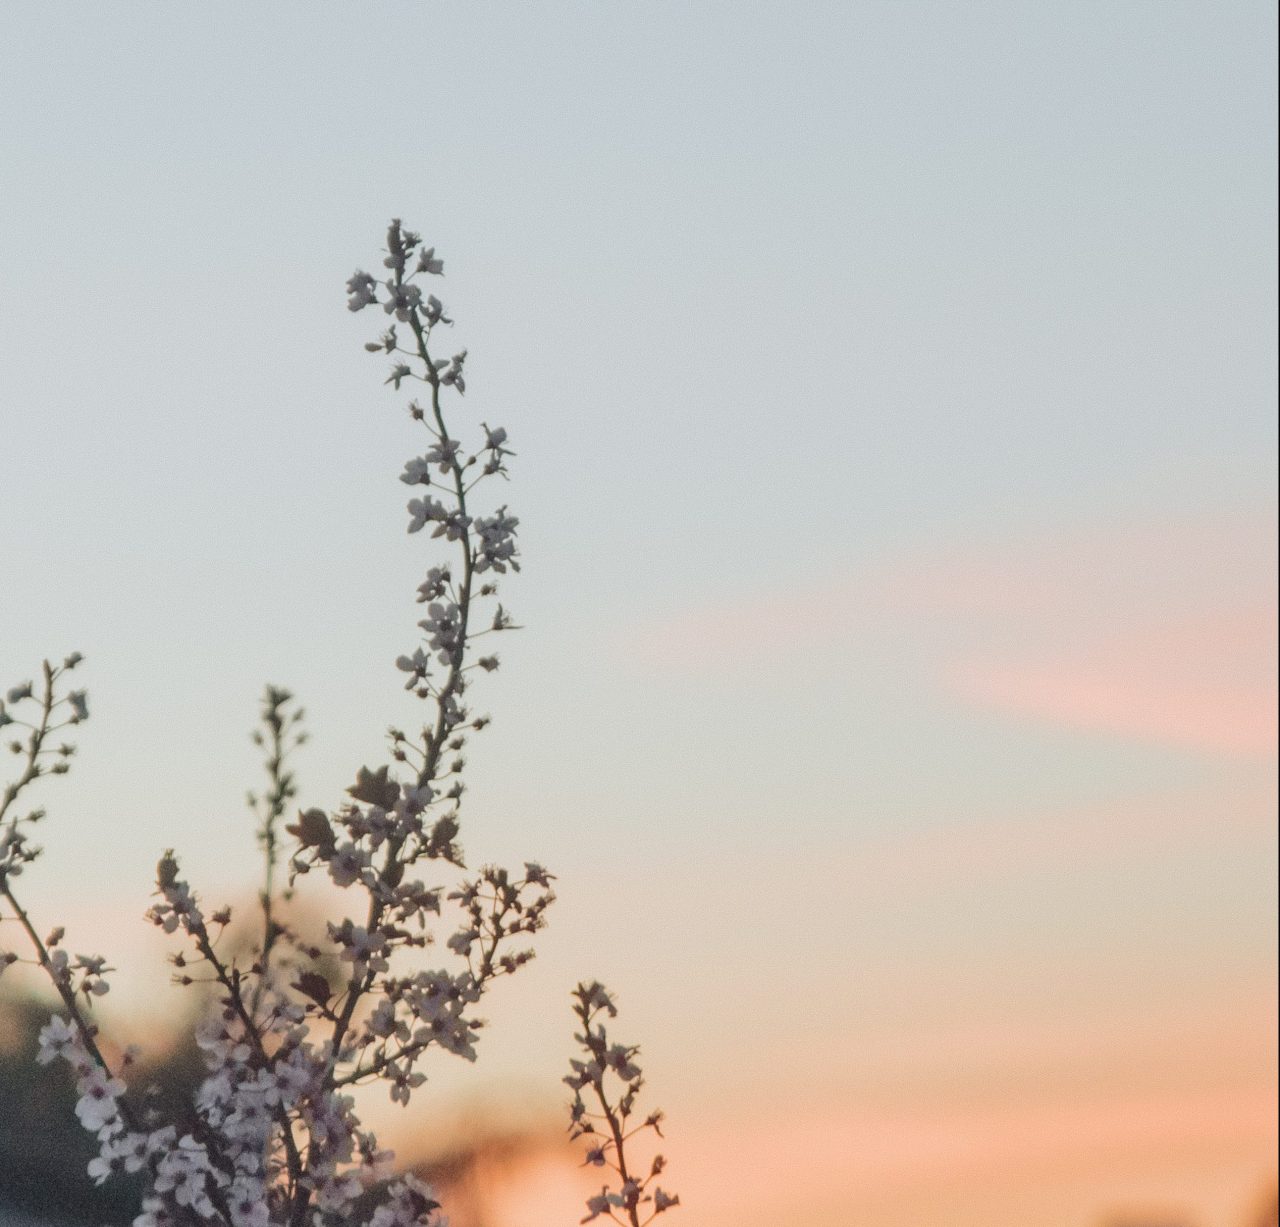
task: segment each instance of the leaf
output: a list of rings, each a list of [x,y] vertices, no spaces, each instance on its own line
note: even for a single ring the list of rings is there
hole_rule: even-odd
[[[308,971],[301,974],[299,978],[293,985],[295,989],[318,1004],[323,1008],[332,996],[332,989],[325,977],[313,971]]]
[[[322,810],[314,808],[299,812],[298,822],[287,826],[286,830],[297,838],[303,847],[315,847],[331,852],[335,846],[335,837],[328,818]]]
[[[356,784],[347,790],[348,794],[357,800],[389,810],[393,807],[400,794],[400,784],[388,778],[389,768],[385,765],[374,772],[363,766],[359,769]]]

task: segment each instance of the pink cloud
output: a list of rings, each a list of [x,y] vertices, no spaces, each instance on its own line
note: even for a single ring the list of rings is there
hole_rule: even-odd
[[[651,666],[718,671],[758,670],[762,658],[798,665],[817,659],[836,669],[861,661],[889,662],[908,684],[1011,715],[1212,754],[1256,758],[1272,755],[1277,734],[1275,532],[1271,517],[1252,512],[1187,515],[1158,522],[1094,524],[1063,532],[915,554],[853,576],[706,605],[633,629],[626,641],[627,652]]]
[[[1097,520],[1062,529],[1027,532],[984,543],[971,542],[939,553],[925,552],[886,568],[876,584],[888,608],[984,622],[995,613],[1015,624],[1042,628],[1057,636],[1122,626],[1140,612],[1149,621],[1161,614],[1179,616],[1209,608],[1274,602],[1276,551],[1275,512],[1259,508],[1246,512],[1206,511],[1145,520]]]
[[[948,680],[960,696],[982,705],[1075,728],[1232,756],[1267,759],[1275,754],[1277,731],[1275,608],[1260,606],[1134,628],[1083,646],[1065,645],[1056,652],[1047,647],[1035,656],[1020,660],[993,650],[957,661],[948,669]]]

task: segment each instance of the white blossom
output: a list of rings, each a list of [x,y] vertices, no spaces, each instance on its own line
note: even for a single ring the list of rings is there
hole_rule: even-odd
[[[377,301],[375,290],[376,283],[374,278],[367,273],[358,270],[348,281],[346,287],[349,296],[348,309],[354,312]]]
[[[40,1031],[38,1039],[38,1050],[36,1058],[40,1064],[47,1065],[57,1058],[69,1059],[71,1053],[79,1050],[79,1039],[76,1030],[62,1018],[55,1014]]]
[[[447,520],[448,512],[444,505],[437,500],[428,495],[422,498],[410,500],[407,507],[411,517],[408,532],[413,533],[420,531],[429,521]]]

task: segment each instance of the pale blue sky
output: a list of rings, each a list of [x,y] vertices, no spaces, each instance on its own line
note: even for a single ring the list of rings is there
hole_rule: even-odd
[[[1267,786],[1267,765],[965,707],[936,679],[952,655],[1024,638],[997,610],[967,628],[927,600],[908,617],[870,588],[950,558],[1054,557],[1055,543],[1135,525],[1226,523],[1218,540],[1151,569],[1153,581],[1061,617],[1150,626],[1168,589],[1188,618],[1265,598],[1274,564],[1275,31],[1267,4],[1035,4],[9,4],[0,20],[0,575],[0,664],[15,681],[47,654],[83,649],[94,708],[77,776],[58,787],[49,863],[141,908],[153,852],[171,841],[207,861],[205,880],[229,888],[251,865],[250,829],[238,806],[254,761],[244,738],[264,679],[294,686],[314,713],[315,749],[302,764],[307,801],[332,799],[405,709],[391,661],[410,644],[426,542],[405,537],[399,467],[417,443],[364,342],[377,322],[345,312],[342,281],[375,261],[387,217],[400,214],[447,259],[444,296],[470,355],[469,394],[455,420],[505,424],[519,453],[510,494],[527,560],[509,601],[528,626],[484,690],[497,722],[471,753],[473,844],[483,855],[544,858],[563,874],[565,935],[551,939],[553,972],[620,978],[655,1027],[665,1008],[647,980],[666,973],[662,913],[701,944],[723,1017],[737,1016],[750,977],[734,939],[744,909],[767,908],[765,950],[839,970],[850,953],[955,964],[944,936],[992,949],[1010,932],[1028,934],[1030,966],[1071,941],[1102,950],[1136,907],[1122,883],[1172,909],[1162,937],[1137,925],[1128,959],[1146,968],[1171,924],[1219,935],[1219,952],[1185,974],[1208,976],[1266,911],[1254,827],[1236,841],[1107,866],[1083,925],[1070,874],[1050,888],[1011,882],[971,907],[923,892],[873,916],[847,912],[810,946],[802,911],[816,889],[833,901],[865,842],[902,832],[1167,794],[1193,809],[1218,790]],[[747,619],[737,655],[703,657],[684,623],[763,607],[766,631]],[[623,917],[591,919],[611,898],[652,932],[633,938]],[[627,971],[624,937],[649,966]]]

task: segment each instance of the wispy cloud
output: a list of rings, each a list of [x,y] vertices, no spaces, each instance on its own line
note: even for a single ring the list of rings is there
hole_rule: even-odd
[[[1259,606],[1168,623],[1137,626],[1090,644],[1018,659],[997,649],[962,658],[950,667],[947,678],[958,694],[974,702],[1019,715],[1091,731],[1225,755],[1267,759],[1275,753],[1277,735],[1275,609]]]
[[[1206,513],[1138,523],[1103,523],[993,543],[921,553],[801,590],[775,591],[697,608],[630,630],[626,647],[648,663],[714,671],[758,668],[761,658],[797,663],[805,659],[901,659],[905,681],[971,705],[1065,726],[1219,755],[1265,758],[1274,752],[1276,732],[1275,528],[1264,513]]]

